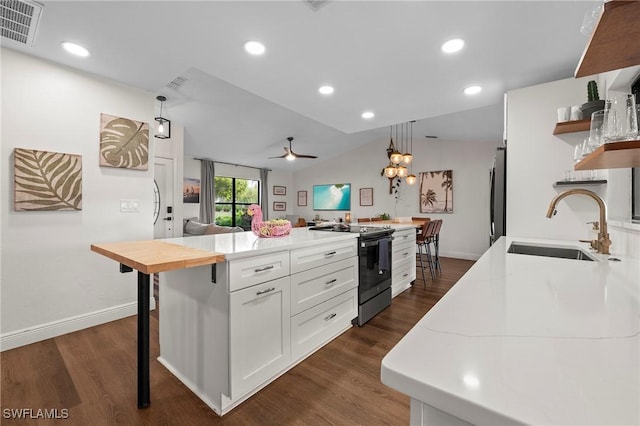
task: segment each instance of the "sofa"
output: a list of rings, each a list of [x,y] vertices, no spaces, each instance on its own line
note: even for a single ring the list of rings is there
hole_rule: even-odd
[[[239,232],[244,232],[243,228],[239,227],[235,227],[221,226],[214,224],[207,224],[198,222],[198,218],[188,218],[183,221],[183,236],[207,235],[220,234],[224,233]]]

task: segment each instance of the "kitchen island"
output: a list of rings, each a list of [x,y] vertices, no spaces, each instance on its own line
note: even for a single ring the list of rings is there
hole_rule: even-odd
[[[306,228],[293,228],[289,236],[278,238],[260,238],[249,232],[187,237],[162,240],[193,249],[224,254],[225,261],[214,265],[169,271],[161,274],[159,294],[160,362],[219,415],[223,415],[284,373],[318,349],[351,327],[353,319],[358,316],[358,279],[357,234],[312,231]]]
[[[577,243],[503,237],[486,252],[468,272],[417,324],[383,359],[381,375],[383,383],[411,397],[411,424],[492,425],[504,424],[591,425],[640,423],[640,309],[639,304],[640,262],[635,259],[612,255],[622,261],[608,260],[609,256],[595,255],[597,261],[583,261],[506,253],[512,241],[586,247]]]

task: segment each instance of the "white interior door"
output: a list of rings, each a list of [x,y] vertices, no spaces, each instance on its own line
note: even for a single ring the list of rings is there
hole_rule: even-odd
[[[154,238],[169,238],[174,236],[173,232],[174,228],[174,208],[173,204],[175,199],[173,191],[174,160],[169,158],[159,157],[155,157],[154,162],[154,178],[157,188],[156,200],[157,206],[157,217],[154,212]]]

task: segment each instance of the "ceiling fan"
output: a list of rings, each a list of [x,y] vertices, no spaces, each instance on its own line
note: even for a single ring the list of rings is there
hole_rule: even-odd
[[[297,158],[309,158],[314,159],[318,156],[299,154],[295,153],[292,149],[292,142],[294,138],[292,137],[288,137],[287,139],[289,142],[289,147],[284,147],[285,152],[283,155],[274,157],[268,157],[271,158],[285,158],[290,161],[292,161]]]

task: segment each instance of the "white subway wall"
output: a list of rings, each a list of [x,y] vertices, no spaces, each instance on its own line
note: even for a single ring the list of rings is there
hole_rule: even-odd
[[[155,101],[152,94],[24,55],[7,49],[2,49],[2,99],[1,191],[3,199],[0,211],[2,249],[0,324],[2,350],[136,313],[136,274],[119,274],[117,263],[91,251],[91,243],[153,239],[153,161],[147,171],[99,167],[99,125],[101,112],[153,123]],[[75,212],[17,212],[13,210],[13,150],[17,147],[77,154],[82,156],[83,197],[82,210]],[[139,200],[140,212],[120,213],[120,199]],[[153,153],[153,137],[149,149]]]
[[[394,195],[389,195],[389,180],[379,174],[382,168],[388,164],[386,149],[389,143],[389,139],[380,139],[358,148],[341,153],[339,157],[323,161],[316,161],[293,175],[292,201],[297,204],[297,191],[307,191],[307,207],[294,206],[293,213],[309,220],[317,215],[328,220],[343,218],[345,212],[313,211],[313,186],[318,184],[351,183],[352,187],[351,209],[352,221],[360,217],[372,217],[386,212],[393,217],[424,216],[444,220],[440,240],[440,251],[443,256],[471,259],[477,259],[489,247],[489,170],[492,163],[496,147],[500,145],[499,140],[494,144],[440,140],[429,140],[414,144],[414,159],[413,172],[418,176],[420,172],[453,170],[453,214],[419,213],[419,182],[412,186],[402,182],[397,203]],[[359,207],[359,188],[373,187],[373,207]]]

